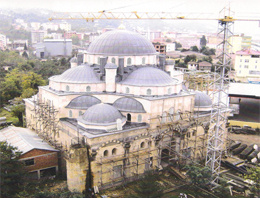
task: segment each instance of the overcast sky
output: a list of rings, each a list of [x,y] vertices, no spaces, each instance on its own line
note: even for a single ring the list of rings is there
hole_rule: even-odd
[[[219,11],[223,9],[226,6],[230,5],[232,11],[235,11],[231,15],[235,18],[239,18],[260,19],[260,0],[191,0],[0,0],[0,8],[9,8],[13,9],[18,8],[36,8],[40,9],[42,8],[51,10],[59,12],[87,12],[89,11],[96,12],[104,10],[117,12],[124,11],[136,11],[143,12],[141,11],[160,12],[177,12],[181,16],[189,17],[214,18],[219,18]],[[235,27],[235,31],[241,32],[241,31],[245,30],[245,33],[260,34],[260,28],[258,22],[236,22]],[[191,13],[197,13],[195,15]]]

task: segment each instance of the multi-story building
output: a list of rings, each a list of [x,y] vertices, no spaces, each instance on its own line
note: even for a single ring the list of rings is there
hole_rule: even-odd
[[[154,47],[156,51],[157,52],[161,54],[166,54],[166,44],[157,42],[152,44],[155,46]]]
[[[240,35],[234,35],[229,38],[228,41],[231,45],[228,45],[229,53],[236,53],[238,51],[249,49],[251,48],[252,37],[250,36],[244,36],[243,33],[240,37]]]
[[[38,30],[36,31],[31,31],[31,38],[32,44],[34,44],[38,43],[43,42],[44,37],[47,35],[47,31],[41,30],[42,31]]]
[[[259,51],[247,50],[243,50],[245,51],[240,51],[236,52],[235,62],[236,80],[245,81],[247,81],[248,78],[259,78],[260,76],[260,53]]]
[[[4,34],[0,34],[0,49],[3,49],[1,50],[5,49],[7,44],[6,37]]]
[[[39,30],[41,26],[41,23],[37,22],[31,22],[31,25],[30,23],[32,30]]]
[[[66,22],[63,22],[59,24],[59,28],[62,30],[67,31],[71,31],[71,24],[70,24]]]

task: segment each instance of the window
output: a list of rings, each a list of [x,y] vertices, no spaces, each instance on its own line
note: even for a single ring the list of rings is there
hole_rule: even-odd
[[[130,122],[131,122],[131,114],[128,113],[127,116],[127,121]]]
[[[248,68],[248,65],[244,65],[244,68]]]
[[[30,166],[35,164],[34,159],[30,159],[23,161],[25,162],[25,166]]]
[[[249,62],[249,59],[245,59],[245,62]]]
[[[117,149],[115,147],[112,151],[112,155],[116,155],[117,151]]]
[[[173,107],[169,109],[169,114],[170,114],[168,118],[168,121],[172,121],[174,112],[174,108]]]
[[[242,62],[242,59],[240,59],[240,62]]]
[[[152,94],[151,91],[152,93],[151,89],[147,89],[147,95],[151,95]]]
[[[107,157],[108,155],[108,150],[105,150],[103,155],[105,156],[103,157]]]
[[[79,111],[79,116],[83,115],[82,111]]]
[[[240,65],[239,68],[242,68],[242,65]]]
[[[86,92],[91,92],[91,87],[89,86],[86,87]]]
[[[129,86],[128,88],[127,86],[125,92],[128,93],[130,92]]]
[[[257,69],[257,66],[255,64],[255,69]]]
[[[162,117],[161,122],[164,123],[166,122],[167,117],[167,113],[165,111],[162,115]]]
[[[128,58],[127,61],[127,65],[131,65],[132,63],[131,62],[131,58]]]
[[[140,145],[141,148],[144,148],[145,146],[145,142],[142,142]]]
[[[72,117],[72,112],[73,111],[69,110],[69,117]]]
[[[66,91],[70,91],[70,88],[67,84],[66,89]]]
[[[114,178],[118,178],[122,177],[122,165],[117,165],[119,166],[114,166],[113,169],[113,174]]]
[[[257,63],[257,60],[254,62]]]
[[[114,57],[111,59],[111,62],[115,64],[116,61]]]
[[[168,94],[170,95],[172,93],[172,89],[170,88],[168,88]]]
[[[99,65],[100,63],[100,57],[98,57],[97,62]]]
[[[142,122],[142,115],[139,114],[137,120],[138,122]]]
[[[145,64],[145,57],[143,57],[142,60],[142,64]]]
[[[176,116],[176,120],[179,120],[180,118],[180,111],[178,111]]]
[[[239,74],[241,74],[241,70],[240,69]]]

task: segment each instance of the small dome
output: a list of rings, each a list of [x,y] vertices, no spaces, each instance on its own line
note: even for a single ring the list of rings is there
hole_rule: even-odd
[[[110,105],[102,103],[101,103],[93,106],[92,106],[86,110],[83,116],[78,119],[81,122],[85,124],[94,125],[108,125],[115,124],[117,120],[118,119],[122,119],[120,120],[125,121],[126,119],[116,108]]]
[[[140,102],[133,98],[125,97],[123,97],[118,99],[114,102],[113,106],[119,110],[121,111],[130,112],[140,113],[144,113],[147,111],[145,111],[143,106]]]
[[[70,63],[77,63],[78,62],[77,57],[74,57],[70,59]]]
[[[211,99],[208,95],[204,93],[199,91],[195,91],[195,108],[199,108],[198,107],[200,108],[211,107],[212,103]]]
[[[88,54],[110,55],[130,55],[128,56],[135,55],[151,55],[149,54],[155,55],[156,53],[155,49],[151,42],[143,36],[137,33],[124,30],[114,30],[112,31],[108,31],[101,35],[91,43],[87,51]]]
[[[78,83],[99,83],[103,82],[99,80],[96,75],[92,68],[88,65],[81,65],[83,66],[74,67],[67,70],[63,73],[60,75],[49,78],[50,80],[58,82]]]
[[[139,86],[154,86],[152,87],[161,86],[165,86],[174,85],[179,81],[177,80],[172,78],[165,72],[157,68],[151,67],[142,67],[132,72],[126,79],[121,82],[121,84]]]
[[[102,101],[97,98],[93,96],[85,95],[83,96],[79,96],[70,101],[70,102],[66,107],[66,108],[77,109],[87,109],[92,106],[96,104],[102,103],[100,102]]]

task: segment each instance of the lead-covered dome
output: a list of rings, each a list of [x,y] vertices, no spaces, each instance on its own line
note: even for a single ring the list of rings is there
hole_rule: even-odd
[[[147,111],[145,111],[143,106],[140,102],[133,98],[127,97],[123,97],[118,99],[114,102],[113,106],[119,110],[121,111],[128,112],[140,113],[144,113]]]
[[[126,79],[121,82],[121,84],[127,85],[140,86],[150,86],[154,87],[159,86],[167,86],[174,85],[179,82],[178,81],[178,80],[172,78],[165,72],[157,68],[151,67],[142,67],[132,72]]]
[[[101,100],[93,96],[89,95],[82,95],[84,96],[79,96],[71,100],[69,104],[65,107],[67,108],[76,109],[80,109],[84,110],[85,108],[85,110],[94,105],[97,104],[101,103]]]
[[[88,125],[107,125],[116,124],[117,120],[117,119],[121,119],[123,123],[126,119],[116,108],[110,105],[102,103],[101,103],[93,106],[92,106],[86,110],[83,116],[78,118],[78,121]]]
[[[63,73],[60,75],[49,78],[52,81],[58,82],[77,83],[101,83],[101,82],[96,75],[92,68],[88,65],[81,65],[83,66],[79,66],[71,68],[67,70]]]
[[[101,35],[91,43],[87,51],[88,54],[109,55],[117,55],[115,56],[124,55],[155,55],[156,51],[152,43],[147,39],[143,36],[137,33],[124,30],[112,30],[114,31],[109,31]]]
[[[195,108],[208,108],[212,106],[212,101],[210,97],[206,94],[202,92],[198,91],[195,91]]]

